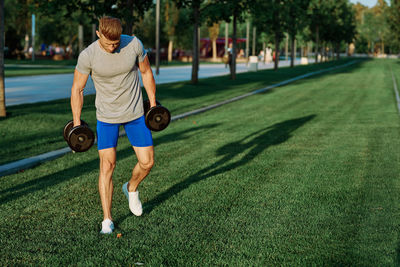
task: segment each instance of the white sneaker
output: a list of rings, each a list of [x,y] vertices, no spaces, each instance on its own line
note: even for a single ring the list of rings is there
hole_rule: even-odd
[[[112,233],[114,229],[114,225],[112,221],[109,219],[105,219],[102,223],[102,230],[99,232],[102,234],[110,234]]]
[[[141,202],[139,198],[139,192],[137,191],[133,192],[129,192],[128,189],[128,182],[127,182],[123,185],[122,189],[127,198],[129,203],[129,207],[132,213],[137,216],[141,216],[142,214],[142,206]]]

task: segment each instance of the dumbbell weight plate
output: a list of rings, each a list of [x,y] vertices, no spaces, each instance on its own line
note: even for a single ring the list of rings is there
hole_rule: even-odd
[[[76,126],[70,130],[68,137],[68,141],[67,141],[70,148],[76,152],[84,152],[86,151],[93,145],[95,137],[93,132],[89,127],[85,126]]]
[[[64,140],[68,142],[68,137],[69,133],[73,127],[73,120],[70,120],[64,127],[63,134]],[[81,120],[81,125],[83,125],[88,126],[88,125],[85,121]]]
[[[145,120],[146,125],[150,130],[155,131],[161,131],[163,130],[169,125],[171,118],[170,112],[165,107],[161,106],[155,106],[157,107],[153,107],[146,113]]]
[[[73,127],[73,120],[70,120],[64,127],[63,134],[64,140],[68,142],[68,136],[70,131]]]

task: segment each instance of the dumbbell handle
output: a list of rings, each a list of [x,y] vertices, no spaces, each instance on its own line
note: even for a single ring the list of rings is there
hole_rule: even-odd
[[[73,120],[73,127],[75,127],[81,125],[82,125],[82,120],[80,119],[78,120],[77,121],[80,123],[76,123],[76,121],[76,120]]]
[[[144,100],[143,104],[144,110],[144,115],[146,115],[148,111],[152,108],[156,106],[160,106],[161,104],[160,102],[156,100],[156,102],[155,100],[156,104],[155,106],[151,106],[150,102],[147,98],[147,100]]]

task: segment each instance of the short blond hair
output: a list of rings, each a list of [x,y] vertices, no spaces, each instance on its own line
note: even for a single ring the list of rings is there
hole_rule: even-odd
[[[99,31],[103,36],[112,41],[119,40],[122,33],[122,28],[121,21],[117,18],[112,17],[108,16],[104,16],[99,19]]]

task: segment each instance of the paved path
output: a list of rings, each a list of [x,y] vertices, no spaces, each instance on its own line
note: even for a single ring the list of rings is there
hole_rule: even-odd
[[[73,79],[73,74],[58,74],[54,75],[29,76],[6,78],[5,80],[6,92],[6,106],[19,105],[17,104],[31,103],[66,98],[70,97],[70,91]],[[156,84],[167,83],[181,81],[189,81],[191,78],[191,65],[186,66],[172,67],[164,67],[160,68],[160,74],[155,76]],[[220,76],[229,74],[229,68],[225,68],[225,64],[200,64],[199,78],[203,78],[216,76]],[[94,94],[95,90],[91,79],[90,78],[83,94]],[[237,73],[247,72],[248,67],[243,63],[237,65]],[[265,64],[259,62],[258,67],[260,69],[269,69],[273,68],[273,63]],[[288,61],[280,61],[279,66],[287,66],[291,63]],[[300,62],[296,60],[295,65],[300,64]],[[155,69],[153,67],[153,73],[155,73]]]

